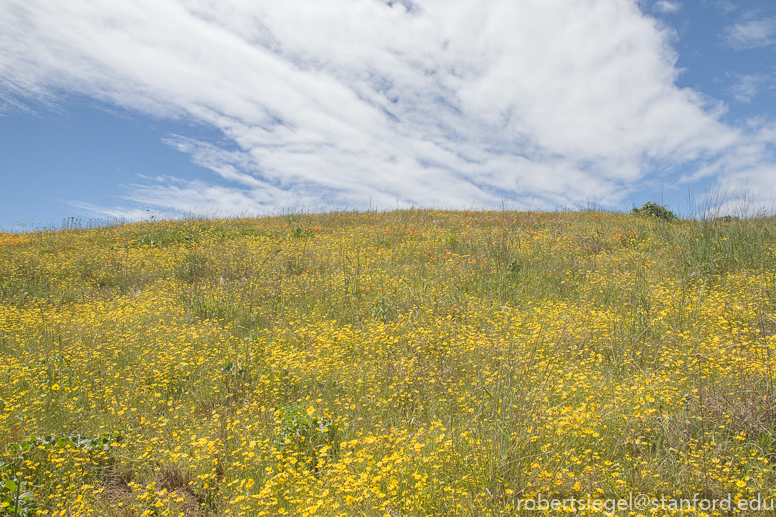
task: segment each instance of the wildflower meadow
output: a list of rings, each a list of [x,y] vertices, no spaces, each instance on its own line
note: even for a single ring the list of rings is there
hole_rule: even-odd
[[[776,414],[773,372],[776,334],[776,219],[769,217],[676,220],[643,213],[402,210],[288,215],[254,219],[161,221],[0,234],[0,516],[428,516],[503,516],[536,514],[519,503],[528,498],[621,498],[640,493],[652,497],[744,499],[776,497]]]

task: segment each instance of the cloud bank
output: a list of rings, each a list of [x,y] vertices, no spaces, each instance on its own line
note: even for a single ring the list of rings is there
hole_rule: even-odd
[[[676,53],[669,44],[673,35],[629,0],[436,0],[392,2],[376,0],[300,0],[244,2],[240,0],[137,0],[117,3],[94,0],[5,0],[0,7],[0,102],[7,106],[33,99],[54,104],[63,93],[81,94],[160,118],[177,118],[221,129],[225,145],[171,134],[166,142],[215,174],[211,182],[162,177],[133,185],[127,201],[168,210],[207,209],[228,213],[265,210],[294,203],[310,206],[365,204],[370,198],[374,206],[488,206],[507,196],[534,206],[574,206],[594,198],[615,206],[643,183],[682,175],[688,181],[714,174],[736,179],[753,173],[769,187],[774,169],[762,126],[746,133],[719,122],[724,107],[695,91],[676,87]],[[749,31],[734,29],[729,37],[752,42]],[[659,2],[663,11],[679,7],[677,3]]]

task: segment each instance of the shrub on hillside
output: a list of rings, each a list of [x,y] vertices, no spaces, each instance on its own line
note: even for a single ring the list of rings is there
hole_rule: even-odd
[[[652,202],[646,202],[640,209],[635,207],[631,211],[637,215],[642,215],[651,216],[670,221],[678,219],[678,217],[670,210],[666,207]]]

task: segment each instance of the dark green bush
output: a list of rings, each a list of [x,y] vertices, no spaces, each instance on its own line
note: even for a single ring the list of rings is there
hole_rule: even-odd
[[[635,207],[632,209],[632,213],[639,215],[651,216],[670,221],[678,219],[678,217],[670,210],[666,207],[652,202],[646,202],[640,209]]]

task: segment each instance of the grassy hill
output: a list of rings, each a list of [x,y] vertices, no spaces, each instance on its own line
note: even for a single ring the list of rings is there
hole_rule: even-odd
[[[776,340],[776,221],[772,218],[708,221],[664,220],[637,214],[411,211],[381,213],[337,213],[256,219],[163,221],[93,229],[0,234],[0,482],[0,515],[316,515],[328,516],[513,515],[526,498],[628,498],[628,493],[670,497],[747,498],[774,495],[776,452],[773,363]]]

